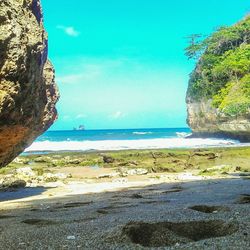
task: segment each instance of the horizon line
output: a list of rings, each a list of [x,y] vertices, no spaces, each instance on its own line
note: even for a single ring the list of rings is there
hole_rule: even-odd
[[[82,130],[78,129],[79,130],[70,129],[54,130],[48,130],[44,132],[51,132],[68,131],[92,131],[109,130],[137,130],[135,129],[139,130],[148,129],[146,130],[151,129],[190,129],[190,127],[157,127],[153,128],[117,128],[111,129],[113,128],[103,129],[86,129]]]

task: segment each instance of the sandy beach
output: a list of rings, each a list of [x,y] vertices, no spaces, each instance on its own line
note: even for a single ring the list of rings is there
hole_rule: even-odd
[[[195,168],[177,172],[143,172],[141,166],[131,166],[119,176],[114,161],[108,167],[54,166],[53,173],[69,176],[62,180],[52,181],[14,190],[7,189],[0,192],[1,208],[0,221],[1,219],[0,249],[142,249],[146,248],[153,249],[250,249],[250,213],[249,172],[231,171],[226,174],[217,169],[214,174],[202,175]],[[111,157],[130,155],[134,151],[128,152],[120,151],[114,156],[112,152],[105,154],[105,161]],[[239,161],[244,165],[244,160],[248,160],[248,155],[243,156],[243,150]],[[74,157],[75,155],[64,153],[64,157]],[[88,157],[95,159],[97,153]],[[24,161],[25,157],[19,159],[19,162]],[[227,161],[222,156],[220,161]],[[215,159],[211,160],[213,166]],[[81,155],[77,154],[78,160]]]

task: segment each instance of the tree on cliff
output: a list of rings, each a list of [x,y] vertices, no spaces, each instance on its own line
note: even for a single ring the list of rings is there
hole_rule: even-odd
[[[241,21],[230,27],[220,27],[211,35],[202,40],[198,35],[191,36],[191,43],[186,49],[186,55],[190,58],[197,59],[197,64],[195,69],[191,74],[188,92],[189,98],[196,101],[212,99],[213,106],[217,108],[226,115],[231,116],[235,116],[244,115],[250,113],[250,16],[247,16]]]

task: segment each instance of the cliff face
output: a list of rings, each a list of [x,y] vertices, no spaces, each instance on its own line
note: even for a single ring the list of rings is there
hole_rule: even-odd
[[[249,16],[233,26],[221,28],[209,37],[204,40],[195,41],[194,36],[190,46],[186,49],[188,57],[198,57],[198,61],[196,66],[190,77],[189,85],[186,98],[188,115],[188,123],[195,135],[200,136],[224,136],[224,135],[244,141],[250,141],[250,18]]]
[[[243,141],[250,142],[250,116],[231,117],[224,115],[217,109],[212,107],[212,100],[205,100],[207,101],[193,102],[187,102],[188,118],[188,123],[191,128],[193,132],[194,136],[226,136]]]
[[[40,0],[1,0],[0,3],[0,167],[4,166],[12,160],[28,146],[32,143],[34,139],[50,127],[57,116],[55,105],[58,99],[58,93],[54,78],[54,70],[52,65],[47,58],[47,35],[44,29],[43,24]]]

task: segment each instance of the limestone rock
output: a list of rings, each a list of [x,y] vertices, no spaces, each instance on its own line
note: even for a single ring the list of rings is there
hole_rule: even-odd
[[[103,156],[103,162],[106,163],[112,163],[116,160],[110,156],[104,155]]]
[[[0,190],[13,189],[23,188],[26,187],[26,181],[21,179],[8,178],[4,178],[6,179],[1,180],[0,186]]]
[[[246,116],[232,117],[223,115],[218,109],[212,107],[211,100],[207,100],[196,102],[187,97],[187,103],[188,119],[187,121],[193,132],[195,136],[228,136],[232,138],[238,139],[242,141],[250,141],[250,117]]]
[[[0,167],[4,166],[10,162],[28,146],[32,143],[34,139],[50,127],[57,116],[55,105],[59,96],[55,81],[54,70],[52,65],[47,58],[48,48],[48,44],[47,35],[43,26],[43,18],[41,9],[40,0],[1,0],[0,3]]]
[[[120,175],[123,177],[137,175],[144,175],[148,174],[148,170],[147,169],[139,168],[130,169],[124,168],[120,168],[119,171],[120,171]]]

